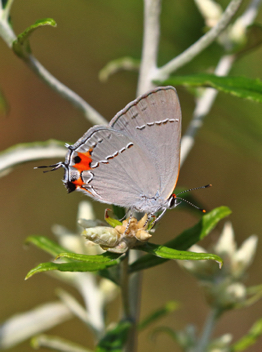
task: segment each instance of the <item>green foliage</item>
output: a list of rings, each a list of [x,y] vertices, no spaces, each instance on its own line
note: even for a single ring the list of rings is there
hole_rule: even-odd
[[[129,331],[132,326],[132,322],[125,320],[117,324],[114,328],[110,330],[106,333],[105,337],[100,340],[95,350],[95,352],[122,352],[126,341],[128,336]]]
[[[204,215],[198,224],[184,232],[173,240],[168,242],[166,246],[149,243],[137,248],[144,251],[150,254],[141,258],[130,266],[130,272],[141,270],[157,265],[169,259],[178,260],[214,260],[221,265],[223,260],[218,256],[214,254],[204,253],[197,253],[186,251],[189,247],[209,234],[210,232],[221,219],[230,214],[231,211],[226,207],[221,207],[215,209],[209,213]],[[120,259],[121,255],[114,253],[106,253],[99,255],[85,255],[73,253],[66,250],[51,240],[42,236],[31,236],[27,238],[26,243],[31,243],[35,245],[39,248],[58,258],[64,258],[71,261],[68,263],[53,263],[49,262],[40,264],[27,274],[26,279],[37,273],[54,270],[75,272],[92,271],[99,271],[110,279],[110,274],[104,271],[107,267],[114,266],[120,263]],[[81,261],[80,263],[74,261]]]
[[[55,257],[59,255],[61,253],[66,252],[70,253],[66,249],[59,245],[55,242],[51,240],[44,236],[33,235],[28,237],[27,238],[25,241],[26,244],[33,244],[37,247],[50,254]]]
[[[24,59],[28,59],[29,55],[31,54],[31,50],[30,46],[29,39],[32,33],[38,28],[44,26],[49,26],[56,27],[56,23],[53,19],[49,18],[39,20],[35,22],[36,23],[28,27],[25,31],[18,35],[16,40],[13,43],[13,49],[17,56],[18,56]]]
[[[139,247],[138,248],[150,254],[152,254],[160,258],[178,260],[215,260],[219,265],[221,267],[223,263],[222,259],[218,256],[214,254],[204,253],[198,253],[187,251],[180,251],[166,246],[153,244],[154,243],[147,243],[146,245]]]
[[[151,313],[144,319],[139,323],[138,328],[140,331],[146,328],[151,324],[157,320],[178,309],[179,307],[179,303],[175,301],[168,301],[163,307],[159,308]]]
[[[92,263],[107,263],[110,261],[120,258],[121,254],[109,252],[106,252],[100,255],[90,255],[78,254],[67,252],[63,253],[60,253],[56,258],[56,259],[61,258],[65,258],[80,261]]]
[[[49,262],[40,264],[36,267],[29,271],[25,278],[26,279],[30,278],[32,276],[37,273],[56,270],[63,272],[92,272],[102,270],[109,266],[116,265],[119,263],[119,260],[107,260],[109,261],[101,262],[94,262],[90,261],[82,262],[77,262],[61,263],[61,264]]]
[[[180,76],[172,76],[168,79],[162,83],[175,86],[182,85],[188,87],[209,87],[214,88],[220,91],[231,94],[238,97],[251,100],[257,102],[262,102],[262,82],[258,79],[253,79],[245,77],[234,77],[230,76],[224,77],[218,76],[211,74],[194,74],[196,75]]]
[[[260,320],[256,321],[249,331],[248,334],[243,337],[231,347],[230,351],[233,352],[238,352],[246,350],[246,349],[254,344],[262,334],[262,319],[258,319]]]
[[[222,206],[211,211],[203,216],[199,222],[194,226],[184,231],[178,236],[174,239],[164,244],[168,247],[178,250],[186,250],[199,241],[208,235],[211,231],[217,224],[220,220],[229,215],[231,211],[228,207]],[[146,269],[160,264],[164,262],[169,259],[159,258],[150,254],[142,257],[130,265],[130,271],[133,272],[140,270]]]
[[[26,239],[26,243],[31,243],[55,257],[56,259],[60,258],[64,258],[69,263],[55,263],[49,262],[40,264],[28,272],[26,279],[37,273],[55,270],[62,271],[66,271],[73,272],[77,271],[82,272],[97,271],[105,269],[105,268],[119,264],[121,255],[113,253],[107,252],[100,255],[85,255],[73,253],[68,251],[53,241],[43,236],[31,236]]]

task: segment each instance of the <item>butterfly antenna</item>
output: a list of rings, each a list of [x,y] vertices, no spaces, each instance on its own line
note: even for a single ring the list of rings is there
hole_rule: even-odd
[[[204,213],[206,213],[206,210],[204,209],[202,209],[194,204],[185,199],[178,197],[176,197],[176,199],[180,199],[179,200],[187,203],[198,210],[199,210]],[[204,187],[199,187],[202,188]]]
[[[47,166],[40,166],[34,167],[34,169],[45,168],[51,168],[49,167],[53,168],[50,170],[42,171],[45,173],[50,171],[54,171],[62,167],[65,168],[65,166],[64,162],[59,162],[59,163]]]
[[[200,189],[212,187],[212,184],[208,184],[208,185],[197,187],[182,191],[176,194],[177,195],[178,195],[189,192]]]
[[[197,187],[182,191],[178,193],[175,197],[175,198],[181,200],[179,201],[183,201],[187,203],[193,207],[199,210],[204,213],[206,213],[206,210],[204,209],[202,209],[194,204],[185,199],[184,199],[176,196],[178,195],[192,191],[205,188],[208,188],[212,186],[212,184],[208,184],[208,185]]]

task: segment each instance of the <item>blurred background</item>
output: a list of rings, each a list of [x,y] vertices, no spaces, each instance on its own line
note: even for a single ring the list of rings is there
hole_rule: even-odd
[[[59,0],[48,0],[42,1],[24,0],[14,2],[11,16],[15,33],[18,34],[37,20],[50,17],[58,23],[57,28],[45,27],[37,30],[31,37],[31,48],[36,58],[57,78],[77,93],[109,120],[130,101],[135,98],[137,73],[123,71],[111,76],[105,84],[98,80],[98,72],[111,60],[126,56],[140,59],[142,42],[143,8],[142,0],[79,1]],[[238,244],[253,233],[260,237],[262,221],[261,210],[262,188],[262,105],[220,93],[196,140],[195,146],[181,170],[178,186],[188,188],[213,183],[212,188],[195,192],[196,200],[208,210],[223,205],[229,206],[233,212],[231,217]],[[46,174],[32,168],[61,160],[50,160],[24,164],[5,177],[1,178],[0,187],[1,200],[0,205],[1,222],[0,271],[0,322],[14,314],[25,311],[45,302],[55,300],[55,288],[61,283],[44,274],[39,274],[25,282],[24,278],[28,271],[39,263],[51,260],[48,255],[32,246],[25,248],[23,243],[28,235],[44,235],[54,239],[50,229],[53,224],[60,224],[75,231],[78,202],[87,198],[77,191],[68,195],[61,181],[63,174],[62,170]],[[91,125],[80,113],[38,79],[7,47],[4,42],[0,40],[0,87],[9,104],[9,114],[0,118],[0,151],[18,143],[48,140],[52,138],[73,144]],[[158,323],[182,330],[187,323],[195,323],[201,332],[208,309],[195,279],[179,268],[176,262],[169,261],[163,265],[144,271],[143,279],[141,318],[169,300],[181,301],[181,308]],[[163,0],[161,23],[162,29],[158,64],[162,65],[183,51],[203,35],[204,23],[193,2]],[[228,332],[233,334],[235,341],[246,333],[255,320],[262,317],[262,301],[251,307],[224,315],[215,332],[217,336]],[[189,211],[176,209],[167,212],[157,229],[152,242],[161,244],[171,239],[198,221],[198,217]],[[221,48],[215,43],[176,74],[188,74],[206,71],[215,67],[221,55]],[[56,327],[50,332],[92,348],[92,337],[81,322],[75,319]],[[231,75],[262,78],[261,47],[235,63]],[[152,343],[148,329],[139,336],[139,351],[152,350],[180,351],[178,347],[165,334]],[[194,97],[183,88],[177,87],[183,114],[183,132],[191,119],[194,107]],[[262,284],[262,259],[261,254],[262,244],[259,240],[257,254],[246,281],[248,285]],[[108,305],[108,321],[118,320],[120,299]],[[97,218],[102,219],[105,206],[97,202],[93,202]],[[9,350],[23,352],[31,350],[30,345],[26,342]],[[213,242],[222,230],[221,223],[205,243]],[[251,351],[260,351],[257,344]],[[220,2],[224,6],[228,5],[228,0]],[[261,12],[256,22],[262,22]],[[244,10],[247,0],[241,7],[240,12]]]

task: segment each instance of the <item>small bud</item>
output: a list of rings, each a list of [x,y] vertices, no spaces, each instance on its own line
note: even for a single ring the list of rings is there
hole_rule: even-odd
[[[146,231],[144,230],[138,230],[136,233],[136,238],[139,242],[140,241],[144,242],[149,240],[149,239],[153,236]]]
[[[258,239],[256,235],[252,235],[244,241],[242,245],[236,252],[233,258],[232,259],[232,270],[233,274],[235,277],[239,277],[243,275],[246,270],[251,264],[253,261],[257,245],[257,243]]]
[[[231,222],[226,222],[224,226],[223,230],[217,242],[214,247],[214,249],[215,253],[224,258],[226,256],[230,258],[232,257],[236,250],[236,243],[234,239],[234,233],[233,228]]]
[[[83,231],[82,234],[85,237],[89,240],[93,242],[102,246],[109,247],[115,247],[119,242],[120,236],[119,232],[115,229],[110,227],[105,227],[101,226],[103,227],[88,228]]]

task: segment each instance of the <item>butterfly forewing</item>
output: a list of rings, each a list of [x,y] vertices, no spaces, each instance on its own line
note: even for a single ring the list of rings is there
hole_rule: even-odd
[[[157,183],[157,175],[156,170],[147,174],[147,170],[152,168],[151,163],[144,151],[130,138],[121,132],[110,128],[97,126],[92,128],[80,139],[73,146],[69,147],[66,163],[68,163],[65,179],[65,183],[68,188],[76,186],[77,189],[85,192],[90,196],[102,202],[119,205],[125,207],[131,207],[139,202],[146,190],[146,196],[153,197],[155,193],[155,186]],[[148,183],[151,185],[149,188]]]

